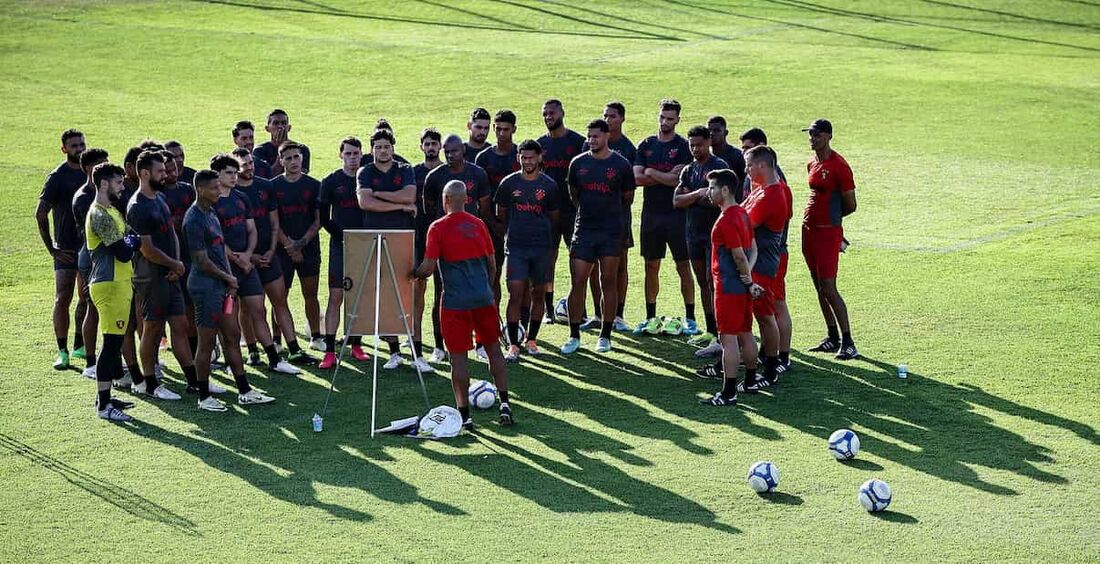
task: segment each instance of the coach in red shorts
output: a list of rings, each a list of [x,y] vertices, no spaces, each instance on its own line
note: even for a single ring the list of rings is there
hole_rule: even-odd
[[[472,335],[486,347],[490,368],[500,399],[500,424],[511,426],[513,419],[509,404],[505,363],[500,347],[500,320],[492,285],[496,269],[493,242],[483,220],[463,210],[467,199],[466,184],[459,180],[452,180],[444,186],[442,196],[445,215],[431,224],[427,232],[424,259],[413,275],[424,280],[434,273],[438,264],[443,284],[441,318],[444,345],[451,356],[452,386],[457,407],[467,428],[472,428],[468,402],[469,380],[467,354],[473,347]]]
[[[711,230],[711,272],[714,290],[714,305],[719,341],[722,347],[723,381],[722,389],[711,397],[701,401],[704,405],[723,406],[735,406],[737,401],[737,372],[741,350],[745,353],[746,382],[756,382],[757,349],[751,332],[752,318],[752,298],[763,291],[752,279],[751,266],[756,254],[756,244],[751,231],[747,212],[738,204],[743,195],[737,174],[727,168],[707,173],[710,201],[718,205],[722,211]]]
[[[855,186],[851,169],[845,159],[830,147],[833,131],[830,121],[818,118],[806,130],[815,156],[807,163],[808,181],[811,191],[803,217],[802,250],[818,295],[819,303],[828,331],[827,337],[809,351],[816,352],[836,352],[836,358],[843,360],[853,359],[859,356],[851,336],[847,307],[836,286],[839,256],[843,239],[842,218],[856,211]]]

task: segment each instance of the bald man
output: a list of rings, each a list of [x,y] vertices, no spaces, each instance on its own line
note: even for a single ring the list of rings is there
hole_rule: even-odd
[[[464,425],[468,430],[473,428],[468,402],[469,380],[467,354],[473,347],[472,334],[485,347],[491,373],[498,391],[500,402],[499,420],[501,425],[512,425],[513,418],[509,403],[506,367],[499,343],[500,335],[499,317],[492,285],[497,268],[491,236],[485,223],[465,210],[468,194],[466,185],[461,180],[451,180],[444,185],[441,198],[445,215],[432,223],[428,231],[424,259],[412,275],[424,281],[434,273],[438,264],[443,284],[441,318],[444,344],[451,358],[452,384],[456,405],[462,416]]]

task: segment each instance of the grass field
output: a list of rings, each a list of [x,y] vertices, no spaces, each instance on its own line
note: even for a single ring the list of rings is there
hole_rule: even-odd
[[[1100,363],[1100,155],[1100,4],[1090,1],[643,0],[619,2],[243,0],[96,2],[0,1],[0,157],[6,203],[0,212],[0,561],[490,561],[724,561],[736,556],[759,561],[1098,561],[1100,530],[1093,512],[1100,501],[1100,386],[1091,370]],[[550,95],[565,100],[567,124],[578,128],[613,98],[627,104],[626,133],[637,142],[655,130],[656,101],[668,94],[684,102],[682,130],[720,112],[734,131],[763,126],[789,174],[811,154],[800,127],[823,115],[836,125],[834,145],[855,168],[860,205],[845,227],[854,248],[843,257],[841,279],[863,360],[845,363],[801,352],[823,336],[815,299],[800,257],[794,253],[787,287],[794,321],[795,368],[775,392],[747,398],[737,410],[707,410],[694,402],[714,385],[691,377],[691,348],[675,339],[619,337],[613,355],[548,356],[510,369],[518,426],[503,430],[482,412],[478,434],[442,443],[368,437],[369,366],[355,366],[341,382],[322,434],[311,433],[308,420],[325,399],[328,375],[315,372],[296,379],[253,373],[254,383],[280,399],[275,406],[209,415],[191,403],[138,402],[135,424],[114,426],[93,418],[93,386],[76,372],[52,371],[51,270],[31,217],[44,174],[59,162],[58,134],[73,125],[117,158],[142,137],[181,139],[193,167],[232,145],[229,130],[237,119],[260,121],[272,106],[289,110],[295,138],[312,146],[317,176],[338,166],[336,143],[386,115],[396,127],[399,153],[416,160],[416,131],[427,125],[460,132],[471,107],[513,108],[520,117],[518,138],[542,134],[539,106]],[[382,377],[382,416],[407,416],[418,408],[419,395],[408,370]],[[783,475],[779,493],[760,499],[743,484],[747,466],[761,458],[775,461]],[[894,486],[892,510],[875,517],[856,503],[856,486],[875,475]],[[825,452],[825,436],[840,426],[857,430],[865,447],[857,461],[839,465]],[[682,314],[672,269],[665,268],[659,313]],[[643,315],[640,261],[633,261],[628,320]],[[435,375],[428,382],[433,404],[450,403],[448,379]],[[554,351],[567,334],[557,325],[543,332],[544,350]],[[792,173],[796,215],[805,202],[806,180]],[[895,378],[894,365],[909,364],[909,380]],[[176,364],[168,360],[174,388],[182,390]]]

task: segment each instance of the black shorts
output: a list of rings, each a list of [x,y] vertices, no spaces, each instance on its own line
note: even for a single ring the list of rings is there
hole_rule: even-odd
[[[553,256],[551,248],[532,248],[527,247],[508,251],[504,264],[507,282],[530,280],[536,285],[547,284],[551,279],[551,272],[553,265],[551,261]]]
[[[690,260],[705,260],[709,264],[711,256],[711,250],[712,244],[709,237],[704,238],[696,236],[685,241]]]
[[[71,270],[75,271],[78,270],[79,261],[79,257],[77,256],[72,263],[64,263],[53,257],[53,268],[55,271],[62,270]],[[72,251],[76,256],[79,252],[79,249],[62,249]],[[89,258],[89,270],[90,268],[90,256]]]
[[[577,238],[570,247],[570,258],[584,261],[590,263],[596,263],[600,258],[621,256],[623,247],[622,237],[618,236],[610,237],[586,236]]]
[[[192,297],[194,305],[194,322],[197,327],[206,328],[219,328],[223,315],[223,304],[226,296],[224,286],[204,281],[200,283],[188,283],[188,290]]]
[[[563,244],[569,249],[574,237],[574,233],[576,216],[574,211],[567,213],[562,209],[560,216],[555,242],[555,246]]]
[[[686,216],[682,213],[673,213],[671,214],[659,214],[643,215],[641,219],[640,242],[641,256],[647,260],[659,260],[665,257],[667,247],[671,252],[673,259],[678,262],[689,259],[686,241]]]
[[[497,277],[500,277],[505,260],[506,255],[505,248],[505,243],[503,239],[504,238],[498,239],[493,235],[492,240],[494,247],[494,257],[497,269]]]
[[[258,267],[256,268],[261,284],[265,286],[283,277],[283,272],[279,258],[276,253],[267,267]]]
[[[321,257],[319,251],[312,251],[307,248],[304,252],[303,261],[299,263],[294,263],[290,257],[284,250],[280,249],[276,252],[285,284],[287,289],[291,288],[293,283],[294,273],[298,274],[299,279],[314,277],[318,277],[320,272]]]
[[[328,265],[327,269],[328,281],[328,288],[333,289],[342,289],[344,276],[344,252],[342,244],[330,244],[328,256]]]
[[[140,297],[141,307],[141,318],[146,321],[165,321],[171,317],[183,315],[186,310],[183,292],[179,281],[170,281],[162,277],[147,281],[135,281],[133,286],[136,296]]]
[[[237,294],[242,297],[257,296],[264,296],[263,286],[256,268],[251,269],[247,274],[235,265],[232,265],[233,273],[237,280],[238,284],[238,289]]]

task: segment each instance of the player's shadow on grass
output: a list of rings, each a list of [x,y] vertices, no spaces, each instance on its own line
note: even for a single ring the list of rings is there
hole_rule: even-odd
[[[185,517],[126,488],[78,469],[61,460],[42,452],[27,444],[4,433],[0,433],[0,450],[5,450],[28,461],[38,467],[53,472],[75,486],[137,518],[166,525],[176,531],[186,535],[199,537],[203,536],[197,529],[196,524]]]
[[[776,504],[797,506],[803,504],[804,500],[799,496],[784,492],[775,491],[768,493],[758,494],[759,498],[767,502]]]
[[[522,446],[523,441],[499,436],[495,433],[477,432],[479,439],[494,455],[443,453],[413,445],[421,455],[439,463],[457,467],[556,513],[628,512],[636,515],[669,523],[698,525],[730,534],[741,532],[735,527],[717,521],[714,513],[701,504],[632,475],[592,454],[596,452],[606,452],[607,437],[591,445],[577,438],[596,434],[540,412],[524,410],[521,422],[524,434],[537,429],[537,439],[547,446],[566,456],[566,461],[551,459]]]
[[[997,495],[1016,495],[1016,490],[982,479],[971,465],[1012,472],[1044,483],[1065,484],[1066,479],[1037,465],[1053,462],[1049,449],[992,422],[988,417],[974,411],[974,405],[1068,429],[1096,445],[1096,433],[1088,426],[1010,402],[976,389],[947,384],[910,372],[908,380],[897,379],[890,364],[867,359],[843,363],[795,352],[794,356],[799,362],[771,393],[747,397],[743,400],[759,415],[824,439],[835,429],[845,427],[870,430],[860,434],[864,451],[942,479],[968,485]]]

